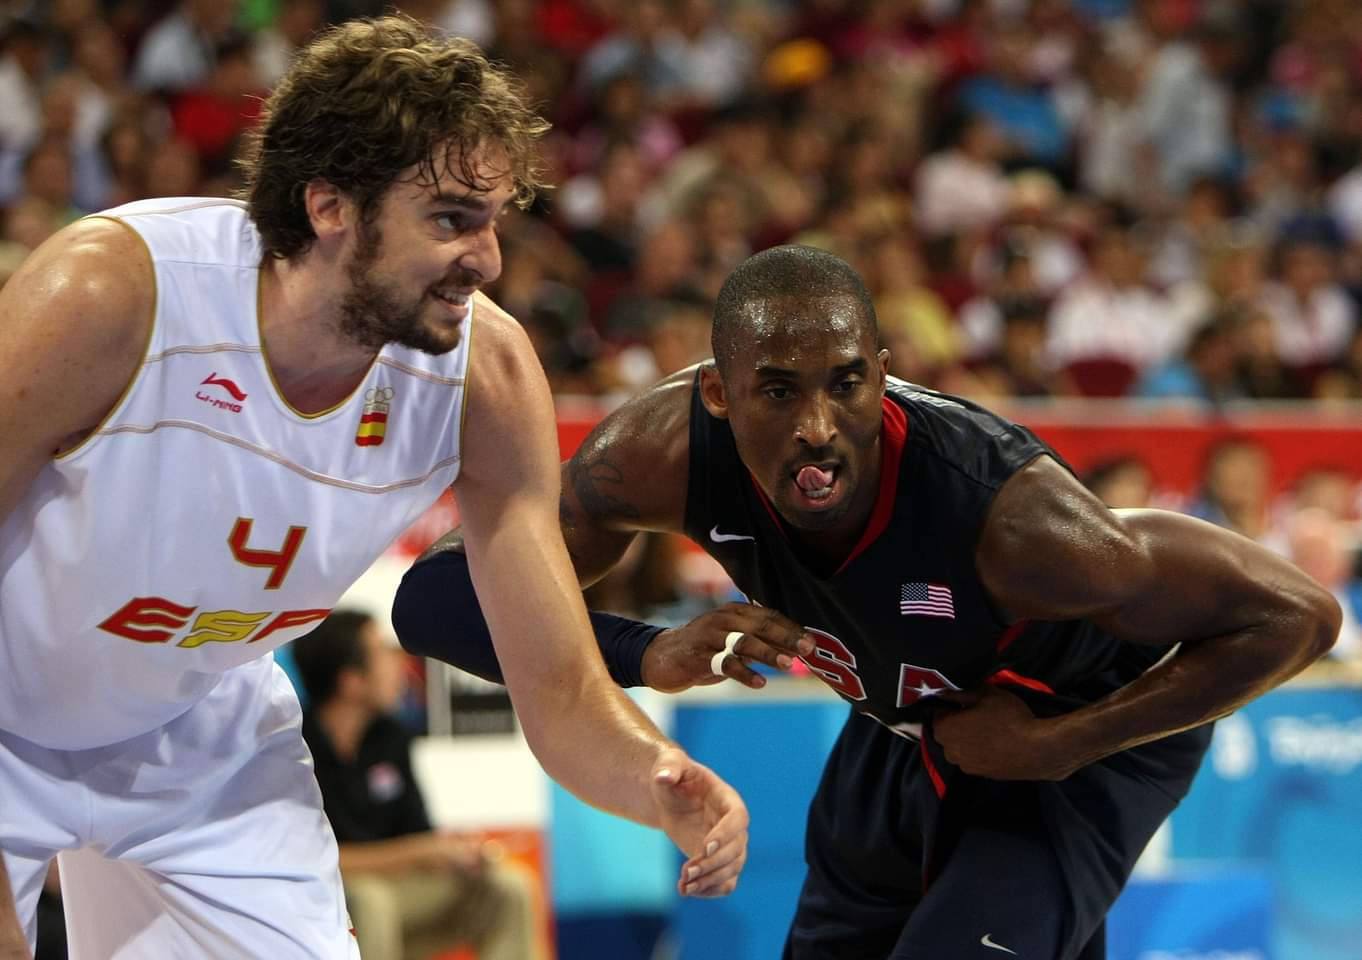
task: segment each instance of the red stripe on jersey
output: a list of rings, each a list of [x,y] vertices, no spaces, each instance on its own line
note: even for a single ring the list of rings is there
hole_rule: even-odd
[[[931,758],[925,737],[918,743],[924,767],[928,774],[939,800],[945,797],[946,787],[943,779],[937,770]]]
[[[774,508],[767,498],[757,481],[754,475],[749,471],[749,478],[760,502],[767,512],[776,528],[779,533],[788,540],[785,531],[783,522]]]
[[[1007,669],[996,672],[987,678],[986,682],[998,685],[1009,684],[1020,686],[1048,694],[1054,694],[1054,690],[1042,681],[1034,678],[1024,676]]]
[[[872,544],[887,529],[892,518],[895,503],[900,466],[908,432],[908,423],[905,411],[885,395],[882,399],[883,424],[882,435],[882,458],[877,499],[866,529],[859,541],[837,571],[841,572]]]
[[[1030,624],[1030,620],[1020,620],[1013,624],[1003,633],[998,642],[996,648],[996,652],[1000,653],[1007,649],[1025,630]]]
[[[360,424],[375,423],[386,423],[388,417],[387,413],[377,412],[363,413],[360,420]]]

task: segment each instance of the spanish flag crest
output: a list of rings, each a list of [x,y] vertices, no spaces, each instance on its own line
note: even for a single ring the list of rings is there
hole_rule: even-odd
[[[381,445],[384,439],[392,401],[394,396],[394,390],[390,387],[377,387],[366,390],[365,401],[355,439],[356,446],[374,446]]]

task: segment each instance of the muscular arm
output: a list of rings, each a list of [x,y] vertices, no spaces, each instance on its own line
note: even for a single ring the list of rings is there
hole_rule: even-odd
[[[617,410],[596,427],[572,459],[562,465],[558,519],[579,580],[585,585],[599,579],[615,565],[639,529],[680,530],[683,525],[686,491],[691,371],[683,371]],[[463,528],[455,528],[430,547],[405,575],[394,602],[393,621],[403,645],[409,652],[434,657],[495,683],[504,680],[479,605],[469,582]],[[593,612],[600,647],[613,676],[621,685],[641,685],[642,652],[658,629]]]
[[[1179,652],[1107,698],[1049,722],[1046,735],[1070,754],[1073,769],[1113,753],[1221,717],[1294,675],[1329,649],[1339,630],[1340,611],[1330,594],[1285,559],[1238,535],[1184,515],[1152,510],[1111,512],[1050,458],[1041,458],[1024,468],[1001,489],[992,506],[975,556],[979,572],[993,598],[1014,617],[1036,619],[1088,619],[1127,642],[1157,644],[1182,643]]]
[[[0,291],[0,522],[6,520],[50,459],[81,441],[111,409],[137,369],[150,325],[154,288],[150,263],[141,244],[125,227],[109,221],[91,220],[70,225],[38,248]],[[28,957],[26,938],[16,913],[4,865],[0,860],[0,957]]]
[[[639,530],[682,532],[684,525],[688,483],[691,387],[695,374],[694,368],[677,373],[615,411],[594,430],[563,469],[559,520],[579,581],[589,586],[614,566]],[[740,651],[722,662],[723,675],[757,689],[766,682],[750,665],[758,663],[789,670],[795,657],[813,649],[797,624],[772,610],[758,610],[746,604],[729,604],[703,615],[683,627],[668,630],[601,613],[590,614],[601,651],[614,679],[623,686],[646,685],[668,693],[719,680],[712,667],[715,652],[730,648],[728,637],[735,632],[745,634]],[[462,557],[464,533],[458,528],[437,541],[405,575],[395,598],[392,620],[407,651],[439,659],[496,683],[504,680]]]
[[[30,256],[0,292],[0,522],[6,518],[53,455],[74,446],[107,414],[138,368],[149,328],[155,288],[150,263],[141,242],[124,226],[108,220],[94,219],[73,224],[52,237]]]
[[[639,531],[682,532],[688,477],[690,386],[695,374],[692,367],[666,379],[612,413],[596,426],[571,459],[561,463],[560,527],[580,583],[587,587],[612,570]],[[422,557],[447,550],[463,550],[463,531],[457,527],[435,542]]]
[[[514,322],[480,299],[480,319],[474,337],[463,467],[454,488],[463,516],[463,533],[471,574],[506,681],[528,742],[548,773],[592,804],[643,823],[660,826],[649,775],[656,759],[671,745],[608,677],[594,645],[580,591],[559,531],[556,433],[548,387],[524,333]]]

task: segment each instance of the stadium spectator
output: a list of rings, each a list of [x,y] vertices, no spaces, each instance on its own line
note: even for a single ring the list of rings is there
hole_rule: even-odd
[[[1145,373],[1135,385],[1134,394],[1148,400],[1183,402],[1211,407],[1219,407],[1229,401],[1240,399],[1245,395],[1237,376],[1236,333],[1234,328],[1238,318],[1235,313],[1213,316],[1194,332],[1186,348],[1179,356]]]
[[[1356,305],[1338,283],[1336,255],[1323,237],[1307,234],[1285,238],[1278,253],[1279,267],[1277,280],[1268,284],[1260,295],[1259,305],[1272,320],[1277,353],[1285,363],[1309,375],[1341,357],[1356,325]]]
[[[392,714],[404,691],[404,654],[369,615],[343,610],[333,612],[316,630],[294,642],[293,656],[308,702],[302,730],[313,757],[325,811],[340,847],[340,866],[349,910],[362,955],[368,960],[401,960],[405,957],[427,957],[463,943],[475,943],[480,960],[532,960],[534,938],[532,893],[523,874],[487,858],[486,848],[464,837],[433,829],[410,760],[410,738]]]
[[[1102,460],[1089,467],[1082,477],[1083,484],[1108,506],[1114,509],[1125,508],[1145,508],[1153,506],[1153,478],[1148,464],[1137,456],[1127,455]]]
[[[1182,332],[1171,327],[1167,298],[1145,282],[1145,253],[1140,238],[1123,226],[1115,225],[1104,228],[1093,242],[1087,274],[1059,295],[1050,313],[1047,350],[1055,368],[1071,367],[1078,362],[1109,361],[1125,364],[1133,373],[1164,360],[1181,340]]]
[[[133,82],[138,88],[149,91],[171,93],[191,89],[206,81],[214,65],[216,49],[234,27],[240,0],[182,0],[179,4],[152,27],[141,43],[133,68]]]
[[[1270,525],[1269,496],[1270,462],[1261,445],[1247,438],[1232,437],[1215,444],[1207,454],[1199,497],[1189,508],[1190,514],[1233,530],[1251,539],[1262,541],[1268,539]]]

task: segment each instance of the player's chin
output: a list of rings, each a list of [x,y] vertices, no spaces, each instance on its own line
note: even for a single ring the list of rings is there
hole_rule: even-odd
[[[432,355],[443,355],[455,349],[461,343],[463,332],[462,320],[452,318],[442,312],[430,311],[425,314],[417,325],[408,331],[401,341],[404,345]]]
[[[811,507],[805,502],[795,502],[795,498],[787,498],[777,506],[779,511],[789,524],[800,531],[821,532],[835,528],[847,515],[847,502],[843,500],[825,506],[819,505]]]

